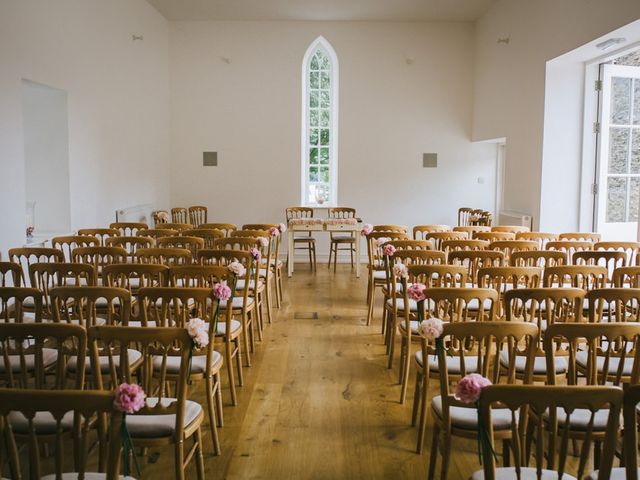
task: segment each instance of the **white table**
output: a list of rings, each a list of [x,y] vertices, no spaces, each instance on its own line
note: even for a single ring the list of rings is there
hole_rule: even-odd
[[[287,251],[288,257],[288,277],[291,277],[293,273],[295,260],[294,255],[294,237],[296,232],[323,232],[334,233],[338,232],[347,233],[354,233],[355,241],[355,253],[356,277],[360,278],[360,248],[362,224],[320,224],[290,224],[287,231],[288,235],[288,247]]]

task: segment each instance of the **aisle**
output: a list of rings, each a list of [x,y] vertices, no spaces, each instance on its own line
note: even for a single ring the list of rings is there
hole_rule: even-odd
[[[319,263],[317,275],[310,274],[307,266],[301,265],[285,285],[285,302],[281,311],[275,310],[274,323],[266,329],[264,343],[258,345],[253,367],[245,370],[245,386],[239,389],[240,406],[225,408],[225,425],[220,431],[223,456],[217,457],[205,456],[207,479],[426,479],[427,450],[420,456],[414,453],[416,429],[410,427],[411,404],[398,405],[399,389],[396,370],[387,370],[378,317],[373,327],[365,327],[366,276],[358,280],[342,265],[335,274]],[[452,457],[450,479],[467,478],[477,467],[474,442],[455,439],[454,446],[465,451]],[[171,452],[165,451],[155,464],[145,468],[145,479],[161,475]],[[205,446],[210,449],[210,439],[205,426]],[[225,403],[229,393],[224,389]],[[317,312],[317,319],[310,318]]]

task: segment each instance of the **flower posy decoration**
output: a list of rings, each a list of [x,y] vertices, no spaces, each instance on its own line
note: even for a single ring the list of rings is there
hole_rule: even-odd
[[[402,278],[407,278],[408,276],[408,270],[407,266],[403,263],[396,263],[393,267],[393,273],[395,277]]]
[[[287,231],[287,227],[284,223],[280,223],[278,227],[281,234]]]
[[[239,277],[240,277],[244,276],[246,272],[246,268],[239,262],[238,261],[234,261],[230,263],[229,262],[228,268],[233,274]]]
[[[388,237],[381,237],[377,239],[376,240],[376,246],[379,248],[383,246],[386,243],[392,240]]]
[[[265,247],[269,245],[269,241],[267,238],[263,237],[258,237],[257,241],[259,242],[262,247]]]
[[[427,287],[423,284],[419,283],[414,283],[407,288],[407,293],[410,299],[417,301],[417,302],[424,301],[426,298],[424,291]]]
[[[367,236],[372,233],[373,229],[373,226],[370,224],[364,224],[361,230],[361,235]]]
[[[274,226],[269,229],[269,232],[272,237],[276,237],[280,235],[280,232],[278,228]]]
[[[189,320],[186,326],[188,333],[192,339],[195,348],[200,349],[206,347],[209,343],[209,335],[207,330],[207,326],[205,321],[199,318],[193,318]]]
[[[444,328],[444,323],[441,319],[433,317],[423,321],[419,324],[418,333],[424,338],[429,341],[434,341],[438,339],[442,335]]]
[[[146,395],[143,389],[139,385],[135,384],[122,383],[116,388],[113,404],[116,409],[121,412],[131,414],[138,412],[145,404]]]
[[[250,253],[252,257],[255,261],[259,261],[261,257],[261,253],[259,249],[255,247],[253,247],[250,249]]]
[[[383,251],[384,255],[388,256],[392,256],[394,255],[396,251],[396,247],[395,246],[390,244],[386,244],[383,249]]]
[[[170,218],[168,212],[164,211],[161,211],[157,213],[157,218],[160,222],[164,223],[168,223]]]
[[[462,378],[455,387],[454,396],[458,401],[469,404],[476,403],[480,397],[482,389],[492,384],[490,380],[477,373],[471,373]]]

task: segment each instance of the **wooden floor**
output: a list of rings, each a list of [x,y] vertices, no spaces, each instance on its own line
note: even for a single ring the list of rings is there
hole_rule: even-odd
[[[285,300],[281,310],[275,309],[274,323],[266,329],[264,342],[258,345],[252,368],[245,369],[245,386],[239,389],[239,407],[230,406],[224,373],[225,426],[219,430],[223,454],[217,458],[212,455],[208,425],[204,426],[206,478],[213,479],[425,479],[430,444],[422,455],[415,454],[416,429],[410,426],[411,400],[404,407],[398,403],[400,391],[396,369],[388,370],[380,327],[380,306],[376,310],[373,326],[366,327],[366,275],[358,280],[347,265],[339,266],[336,274],[320,264],[316,274],[310,273],[308,266],[300,264],[285,285]],[[475,442],[454,438],[449,479],[467,478],[478,468]],[[173,455],[171,450],[152,451],[144,462],[142,478],[173,478]],[[204,405],[201,389],[192,396]],[[188,477],[195,478],[195,468],[191,467]],[[427,433],[427,443],[430,439],[430,427]]]

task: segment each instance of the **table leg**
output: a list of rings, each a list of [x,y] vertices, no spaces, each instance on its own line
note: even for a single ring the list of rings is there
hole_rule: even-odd
[[[294,234],[293,229],[289,228],[288,233],[287,231],[288,236],[287,254],[287,259],[288,277],[291,277],[294,270],[294,260],[295,262],[294,253]]]
[[[356,268],[356,277],[360,279],[360,264],[361,266],[360,257],[360,251],[361,235],[360,230],[356,230],[355,235],[355,246]]]

